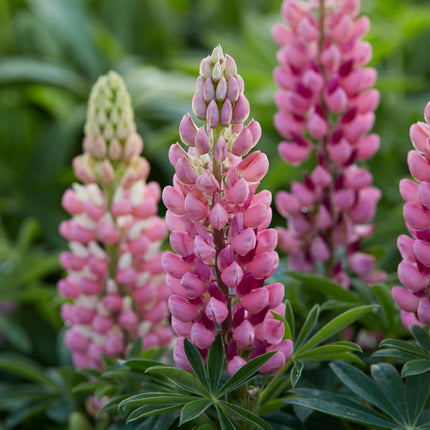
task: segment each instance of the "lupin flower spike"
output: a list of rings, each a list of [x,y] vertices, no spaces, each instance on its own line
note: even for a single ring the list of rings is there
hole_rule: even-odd
[[[413,237],[402,235],[398,237],[398,248],[403,259],[398,268],[398,277],[405,288],[397,287],[392,288],[392,294],[400,308],[403,325],[408,329],[413,325],[419,325],[430,329],[430,288],[428,279],[430,274],[430,132],[430,101],[425,108],[424,114],[426,122],[419,122],[411,126],[410,137],[415,149],[410,151],[408,155],[408,164],[410,172],[415,180],[405,179],[400,180],[400,193],[406,202],[403,211],[407,229]]]
[[[191,369],[184,353],[183,342],[186,337],[199,349],[204,360],[217,334],[221,334],[227,355],[227,371],[232,375],[249,359],[269,351],[278,351],[260,370],[264,373],[274,373],[281,369],[292,352],[293,344],[284,338],[284,324],[276,319],[272,313],[285,315],[284,288],[279,282],[264,286],[265,280],[271,276],[278,266],[277,235],[275,230],[267,228],[271,220],[271,193],[266,190],[255,192],[268,169],[267,156],[259,151],[249,152],[257,143],[261,135],[261,126],[254,120],[244,124],[249,114],[249,104],[243,93],[245,84],[237,71],[235,61],[218,46],[211,55],[202,60],[192,107],[195,114],[204,123],[199,128],[188,113],[184,116],[179,127],[180,135],[187,151],[178,143],[171,145],[169,156],[176,173],[172,185],[163,190],[163,201],[167,208],[166,219],[173,251],[163,254],[163,265],[167,273],[167,284],[170,291],[169,306],[172,316],[172,327],[179,337],[174,352],[174,358],[178,365],[187,370]]]
[[[350,283],[347,268],[367,283],[379,282],[385,278],[385,273],[375,270],[375,258],[360,251],[360,241],[373,233],[374,227],[368,224],[374,216],[381,192],[371,185],[373,176],[355,162],[371,158],[379,148],[379,137],[375,134],[368,134],[374,123],[374,112],[379,102],[379,92],[372,88],[376,78],[376,70],[365,67],[372,55],[371,46],[360,39],[368,31],[369,23],[367,17],[358,17],[360,6],[360,0],[283,0],[282,13],[287,25],[278,24],[273,28],[274,39],[281,47],[278,53],[279,66],[274,70],[274,78],[280,88],[275,98],[280,111],[275,115],[275,127],[286,140],[279,144],[279,153],[286,162],[295,165],[302,163],[315,150],[317,165],[309,176],[305,174],[304,183],[292,182],[291,192],[280,191],[275,198],[278,210],[287,220],[288,228],[279,229],[280,246],[289,256],[289,267],[294,270],[324,274],[348,288]]]
[[[73,216],[60,224],[60,232],[70,243],[70,252],[61,253],[61,264],[69,275],[58,283],[59,292],[70,301],[62,306],[62,318],[69,327],[65,337],[65,343],[72,353],[73,362],[76,367],[102,368],[101,354],[123,357],[135,339],[142,338],[144,348],[167,345],[172,340],[172,332],[167,323],[168,312],[165,279],[161,263],[160,244],[167,234],[166,223],[156,215],[161,194],[160,186],[156,182],[145,183],[149,172],[149,164],[140,154],[143,147],[142,139],[136,132],[131,101],[121,77],[112,71],[98,79],[91,92],[85,129],[84,153],[73,160],[74,173],[84,184],[75,184],[63,194],[62,206]]]

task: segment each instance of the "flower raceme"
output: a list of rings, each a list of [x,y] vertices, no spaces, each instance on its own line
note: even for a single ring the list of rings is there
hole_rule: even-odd
[[[379,137],[375,134],[368,134],[374,123],[374,112],[379,102],[379,92],[372,88],[376,78],[376,70],[365,67],[372,55],[371,46],[360,39],[368,31],[369,23],[367,17],[357,18],[360,7],[360,0],[314,0],[310,1],[284,0],[282,13],[287,25],[277,24],[273,32],[275,41],[281,46],[278,55],[279,66],[274,70],[274,78],[280,88],[275,97],[279,110],[275,117],[275,127],[286,140],[279,144],[279,153],[288,164],[297,165],[308,159],[313,150],[316,154],[316,166],[310,175],[304,175],[304,183],[292,182],[291,192],[281,191],[276,195],[276,206],[281,215],[287,219],[288,228],[279,228],[280,247],[289,255],[289,267],[293,270],[320,272],[347,287],[349,283],[348,268],[367,283],[382,281],[385,275],[375,270],[375,258],[359,251],[361,239],[373,233],[373,226],[367,224],[374,216],[381,192],[371,185],[373,176],[355,162],[371,158],[379,148]]]
[[[149,164],[140,154],[143,147],[142,140],[136,131],[130,99],[122,79],[113,71],[97,80],[91,92],[85,129],[84,153],[73,160],[74,173],[85,184],[75,184],[63,194],[62,206],[73,216],[60,224],[60,232],[69,242],[71,251],[62,253],[60,262],[69,275],[58,283],[59,292],[69,301],[62,308],[62,318],[70,327],[65,336],[65,342],[71,353],[75,367],[89,367],[102,368],[101,355],[123,356],[133,341],[140,337],[144,348],[166,345],[172,340],[172,332],[167,323],[168,310],[165,280],[161,263],[160,243],[167,235],[166,223],[156,215],[161,194],[159,185],[155,182],[145,183],[149,172]]]
[[[430,266],[430,124],[430,101],[425,108],[424,114],[426,122],[419,122],[411,126],[410,136],[415,149],[410,151],[408,155],[408,164],[410,172],[415,180],[405,179],[400,180],[400,193],[406,202],[404,206],[403,213],[408,230],[412,236],[403,235],[399,236],[397,245],[403,259],[398,268],[398,277],[405,288],[397,287],[392,288],[392,294],[401,309],[401,316],[404,326],[409,329],[413,325],[430,326],[430,288],[429,284]]]
[[[264,286],[265,280],[275,272],[279,259],[275,250],[277,243],[277,231],[268,228],[271,220],[271,194],[268,190],[256,191],[260,181],[268,171],[268,158],[259,151],[249,152],[257,143],[261,135],[261,126],[254,120],[244,124],[249,114],[249,104],[243,93],[245,84],[237,71],[235,61],[218,46],[211,55],[202,60],[191,108],[204,125],[197,126],[189,114],[184,115],[179,128],[181,139],[187,150],[178,143],[172,145],[168,156],[175,169],[173,184],[163,190],[163,202],[167,208],[166,219],[173,251],[163,254],[163,266],[167,273],[167,285],[170,291],[169,306],[172,316],[172,327],[179,337],[173,354],[178,365],[187,370],[191,369],[184,353],[183,342],[186,337],[199,349],[204,360],[217,334],[222,336],[228,361],[227,370],[231,375],[251,358],[269,351],[278,351],[260,370],[265,373],[272,373],[281,369],[292,351],[292,341],[284,339],[284,322],[276,320],[274,314],[285,315],[284,288],[279,282]]]

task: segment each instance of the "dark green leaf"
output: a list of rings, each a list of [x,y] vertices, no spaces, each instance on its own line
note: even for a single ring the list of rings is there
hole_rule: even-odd
[[[232,413],[246,423],[251,425],[253,428],[261,430],[271,430],[271,427],[261,418],[257,415],[243,408],[233,404],[223,401],[218,402],[222,408]]]
[[[301,347],[301,351],[306,351],[319,344],[341,331],[370,311],[376,307],[372,305],[367,305],[353,308],[347,311],[336,317],[319,330],[306,344]]]
[[[223,368],[224,362],[224,352],[222,340],[221,335],[218,335],[216,338],[209,351],[207,362],[207,371],[211,389],[214,394],[218,389],[219,382]]]
[[[161,366],[155,366],[148,369],[147,370],[148,373],[161,375],[167,378],[176,385],[188,391],[200,394],[204,396],[209,396],[209,393],[206,387],[193,375],[181,369],[171,367]]]
[[[25,357],[10,353],[5,353],[0,356],[0,369],[2,369],[16,374],[23,378],[45,385],[50,388],[55,390],[55,392],[59,388],[54,381],[49,378],[38,365],[29,359]]]
[[[181,410],[180,419],[180,426],[185,423],[193,420],[198,417],[206,411],[213,403],[212,399],[206,398],[208,399],[198,399],[186,404]]]
[[[298,382],[301,376],[304,366],[303,362],[298,360],[294,362],[294,365],[291,371],[290,376],[291,386],[294,388]]]
[[[354,367],[348,364],[340,362],[330,363],[331,368],[336,375],[351,391],[373,404],[377,407],[391,416],[399,417],[399,414],[395,407],[386,399],[383,393],[373,380]]]
[[[361,348],[357,345],[352,343],[351,345],[346,345],[338,343],[334,343],[332,344],[324,345],[314,348],[309,351],[303,351],[303,349],[295,356],[296,358],[312,360],[324,360],[326,356],[330,356],[337,353],[342,353],[352,351],[356,351],[361,352]]]
[[[178,393],[170,392],[172,393],[158,392],[149,392],[145,393],[141,393],[127,398],[121,401],[118,408],[125,408],[134,407],[138,405],[144,405],[148,404],[163,405],[185,403],[192,401],[199,397],[185,395],[182,393]]]
[[[426,404],[429,400],[430,392],[430,371],[422,374],[406,378],[406,392],[405,396],[407,407],[409,413],[410,421],[413,422],[417,419],[423,410]]]
[[[407,413],[404,398],[404,386],[400,376],[396,369],[391,365],[387,363],[379,363],[371,366],[371,374],[373,379],[385,396],[389,403],[393,406],[395,411],[399,413],[396,414],[397,419],[404,424],[407,422]]]
[[[428,354],[427,354],[412,341],[408,341],[393,339],[385,339],[380,343],[380,347],[385,347],[394,348],[404,352],[413,356],[413,357],[428,358]]]
[[[220,425],[221,426],[221,430],[236,430],[236,427],[233,422],[218,404],[216,404],[216,408]]]
[[[414,337],[423,350],[429,353],[430,353],[430,333],[421,327],[417,325],[413,325],[411,328],[411,332]]]
[[[72,393],[75,394],[79,394],[89,392],[93,392],[97,389],[104,386],[107,383],[103,381],[98,381],[100,382],[84,382],[77,385],[72,389]]]
[[[413,360],[406,362],[402,369],[401,376],[404,378],[410,376],[418,375],[426,372],[430,370],[430,359],[426,360],[427,359],[416,359],[418,360]]]
[[[295,351],[299,351],[302,345],[310,335],[315,326],[319,316],[320,309],[318,305],[314,305],[310,311],[295,342],[294,347]]]
[[[87,96],[89,88],[88,83],[72,71],[56,64],[33,59],[19,58],[9,58],[3,60],[0,66],[0,85],[10,85],[14,83],[31,82],[42,83],[61,87],[69,90],[77,94]]]
[[[399,351],[398,349],[386,348],[388,349],[383,349],[375,351],[372,355],[372,358],[391,358],[396,359],[401,361],[405,361],[410,360],[415,358],[415,356],[411,354],[409,354],[403,351]]]
[[[332,393],[318,390],[300,389],[295,389],[295,393],[305,396],[305,398],[293,397],[285,399],[285,403],[303,406],[334,416],[352,421],[369,425],[372,427],[379,427],[391,429],[396,425],[387,419],[382,415],[354,401],[347,397]]]
[[[289,300],[287,300],[286,303],[286,307],[285,318],[291,331],[292,337],[291,339],[294,340],[295,334],[295,322],[294,313],[291,304]]]
[[[147,359],[141,359],[135,358],[137,359],[130,359],[125,362],[125,365],[134,371],[139,372],[145,373],[148,369],[148,368],[156,366],[163,366],[163,364],[155,360]]]
[[[276,352],[273,351],[254,358],[247,363],[243,366],[230,378],[226,382],[221,388],[217,394],[218,397],[227,394],[232,391],[233,391],[241,386],[251,379],[258,371]]]
[[[5,338],[16,348],[22,352],[27,353],[31,351],[32,347],[30,338],[20,325],[16,322],[9,316],[7,316],[0,314],[0,331]]]
[[[122,395],[116,397],[107,403],[100,409],[97,412],[97,416],[99,416],[104,413],[117,412],[120,402],[128,397],[128,395]]]
[[[201,383],[210,391],[211,389],[209,382],[208,377],[205,370],[201,355],[197,348],[186,338],[184,341],[184,350],[187,358],[190,364],[193,369],[195,374]]]
[[[135,421],[144,418],[154,415],[163,414],[176,410],[180,409],[182,407],[182,403],[180,404],[176,404],[168,406],[147,405],[140,407],[132,412],[127,418],[127,423]]]
[[[135,357],[139,357],[139,356],[143,349],[142,338],[139,337],[133,344],[132,347],[129,352],[128,355],[129,358]]]
[[[390,288],[386,285],[382,284],[377,284],[372,286],[372,290],[377,298],[379,303],[380,303],[385,322],[387,327],[392,327],[396,312],[394,304],[394,301],[392,297]]]
[[[355,295],[338,284],[335,283],[329,279],[324,277],[298,272],[288,272],[288,275],[302,282],[303,287],[315,290],[322,293],[327,296],[330,296],[340,301],[356,303],[359,301]]]

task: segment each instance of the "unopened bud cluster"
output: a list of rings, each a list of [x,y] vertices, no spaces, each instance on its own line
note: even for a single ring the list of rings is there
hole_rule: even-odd
[[[107,75],[100,77],[91,92],[85,129],[84,154],[74,158],[73,165],[75,174],[85,184],[75,184],[63,194],[62,206],[73,216],[60,224],[60,233],[69,241],[70,251],[62,253],[60,262],[69,275],[58,283],[59,292],[69,300],[62,308],[62,318],[69,327],[65,336],[65,342],[71,353],[75,367],[102,367],[101,354],[123,357],[132,342],[141,337],[144,348],[167,345],[171,341],[172,333],[167,323],[168,310],[164,275],[161,263],[160,242],[168,235],[164,221],[156,215],[161,194],[159,185],[155,182],[145,183],[149,172],[149,164],[140,154],[144,144],[136,131],[130,99],[122,79],[113,71]]]
[[[204,360],[217,334],[221,334],[226,350],[229,374],[233,374],[249,359],[269,351],[278,351],[260,370],[266,374],[280,370],[292,351],[292,342],[284,339],[284,323],[275,319],[274,314],[285,315],[284,288],[280,282],[264,286],[266,279],[272,275],[278,266],[278,256],[276,252],[277,232],[267,228],[271,220],[271,193],[266,190],[256,193],[259,183],[269,169],[266,155],[257,150],[247,155],[261,137],[261,126],[253,120],[243,125],[249,114],[249,104],[243,93],[244,84],[231,57],[224,54],[218,45],[211,55],[202,60],[192,105],[194,113],[204,123],[199,128],[188,114],[183,117],[179,130],[182,141],[188,147],[186,152],[178,142],[170,147],[169,158],[175,170],[173,186],[165,187],[162,200],[168,209],[166,219],[173,251],[163,254],[163,265],[167,273],[167,285],[170,291],[169,306],[172,316],[172,327],[179,337],[174,352],[175,362],[184,369],[191,369],[184,353],[183,342],[186,337],[197,347]]]
[[[399,236],[397,244],[403,259],[398,268],[398,277],[406,289],[399,287],[392,288],[392,294],[401,309],[401,315],[404,326],[409,329],[411,325],[430,326],[430,320],[430,190],[430,101],[426,106],[424,113],[426,122],[419,122],[411,126],[410,135],[415,150],[411,150],[408,155],[409,170],[415,181],[408,179],[402,179],[400,183],[400,193],[406,202],[404,206],[403,213],[408,230],[412,236],[403,235]]]
[[[381,192],[372,185],[372,175],[355,162],[371,158],[379,148],[379,137],[375,134],[368,134],[374,124],[374,112],[379,102],[379,92],[372,88],[376,78],[376,70],[364,66],[371,60],[372,51],[370,45],[360,39],[368,31],[369,23],[367,17],[358,17],[360,6],[360,0],[285,0],[281,11],[288,26],[279,24],[274,27],[274,38],[281,47],[277,55],[280,66],[275,69],[274,76],[280,88],[275,97],[279,110],[275,117],[275,127],[286,140],[279,144],[279,153],[286,162],[295,165],[302,163],[315,151],[316,166],[310,175],[305,175],[303,183],[292,182],[291,192],[280,192],[275,199],[278,210],[287,220],[288,228],[279,229],[281,248],[289,254],[289,267],[293,270],[316,271],[331,277],[345,287],[349,286],[348,268],[366,283],[378,282],[384,279],[384,274],[375,270],[375,258],[360,251],[360,241],[373,233],[373,226],[367,224],[374,216]]]

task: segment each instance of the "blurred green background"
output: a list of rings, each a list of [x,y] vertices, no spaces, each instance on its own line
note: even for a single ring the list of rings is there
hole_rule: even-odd
[[[244,78],[253,116],[261,123],[264,132],[260,148],[268,154],[272,166],[262,185],[274,191],[287,188],[291,179],[301,177],[302,170],[286,166],[277,155],[278,136],[271,121],[276,110],[273,98],[276,89],[272,76],[277,48],[271,37],[272,24],[281,21],[279,0],[0,0],[0,279],[0,301],[23,302],[16,317],[30,330],[30,337],[37,338],[36,330],[52,338],[61,325],[56,308],[51,305],[56,300],[54,284],[60,273],[56,254],[67,246],[58,233],[58,224],[67,216],[60,206],[61,195],[74,179],[70,165],[73,157],[80,152],[87,100],[91,86],[99,75],[115,69],[124,77],[133,101],[139,132],[145,140],[144,154],[152,165],[151,179],[158,180],[164,186],[171,182],[172,170],[167,158],[168,146],[178,139],[178,124],[183,114],[189,110],[199,62],[218,43],[237,60],[239,72]],[[406,155],[411,146],[408,134],[410,124],[422,118],[423,107],[430,96],[430,2],[426,0],[363,0],[362,9],[371,19],[372,27],[368,37],[374,48],[373,64],[379,71],[378,87],[382,96],[374,130],[382,136],[381,152],[369,163],[377,185],[384,192],[376,220],[377,232],[365,245],[381,256],[381,266],[393,273],[399,259],[395,246],[397,235],[405,231],[398,188],[399,179],[407,174]],[[22,350],[30,348],[31,338],[23,347],[21,327],[18,323],[16,341]],[[33,345],[37,352],[49,362],[50,348]],[[36,315],[36,311],[47,326],[28,322],[28,313]],[[283,220],[275,215],[274,226]]]

